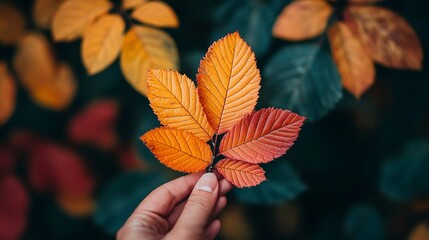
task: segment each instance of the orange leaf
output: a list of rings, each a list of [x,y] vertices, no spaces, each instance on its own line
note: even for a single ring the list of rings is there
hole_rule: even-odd
[[[174,69],[178,68],[178,55],[176,46],[172,38],[166,33],[156,29],[140,26],[135,26],[126,33],[123,43],[120,62],[122,71],[128,82],[138,91],[144,95],[147,95],[147,88],[146,81],[147,73],[149,68]]]
[[[375,61],[387,67],[403,69],[421,70],[423,54],[420,42],[415,32],[403,18],[390,10],[381,7],[369,6],[353,6],[348,8],[345,13],[345,17],[349,22],[349,24],[356,24],[361,39],[370,56]]]
[[[14,58],[14,67],[23,86],[31,92],[35,88],[39,87],[40,85],[44,85],[52,79],[55,73],[55,62],[50,44],[46,38],[42,34],[36,33],[29,33],[23,38],[21,40],[18,45],[17,52]]]
[[[113,62],[117,58],[122,47],[123,35],[125,28],[125,24],[122,18],[118,15],[114,14],[103,16],[99,19],[91,26],[87,30],[83,38],[82,49],[82,54],[83,62],[89,74],[92,75],[97,73],[103,70]]]
[[[55,14],[60,6],[65,0],[36,0],[33,6],[33,17],[35,22],[38,27],[45,29],[49,29],[51,25],[52,20]]]
[[[165,127],[160,127],[152,130],[144,134],[141,139],[151,151],[160,161],[162,163],[168,167],[181,172],[197,172],[205,169],[210,163],[212,159],[212,154],[210,146],[203,141],[187,131]]]
[[[8,120],[11,116],[12,115],[15,108],[16,98],[16,91],[17,91],[15,83],[7,68],[6,64],[4,62],[0,62],[0,125],[1,125],[8,121]]]
[[[257,111],[247,115],[238,122],[223,138],[220,144],[219,149],[220,154],[230,158],[245,161],[251,163],[266,163],[284,154],[292,146],[298,135],[305,118],[287,110],[270,108]]]
[[[112,6],[110,2],[106,0],[68,0],[61,5],[54,17],[52,25],[53,37],[56,41],[71,41],[76,39],[82,36],[86,30],[93,22],[97,17],[107,12]]]
[[[152,25],[156,27],[171,27],[175,28],[179,26],[179,22],[176,15],[174,11],[170,6],[163,2],[159,1],[151,1],[144,4],[133,11],[132,16],[135,19],[143,23]]]
[[[320,0],[299,0],[293,2],[286,6],[278,17],[273,28],[273,35],[278,38],[288,40],[292,40],[296,41],[303,40],[320,35],[326,27],[329,17],[333,11],[332,7],[327,2]]]
[[[78,217],[84,217],[89,215],[94,211],[95,207],[95,202],[93,198],[89,195],[80,196],[76,196],[64,194],[59,194],[56,198],[59,205],[64,211],[73,216]]]
[[[227,131],[246,114],[252,112],[256,104],[260,87],[260,72],[256,65],[255,55],[245,41],[244,41],[236,31],[217,41],[211,45],[207,53],[201,62],[198,71],[197,79],[198,83],[198,92],[209,122],[217,134],[221,134]]]
[[[375,68],[371,58],[366,52],[362,44],[358,38],[356,38],[346,24],[341,22],[337,22],[329,29],[329,38],[333,57],[342,78],[342,85],[358,99],[374,82],[375,76]]]
[[[12,6],[3,3],[0,7],[0,44],[13,44],[17,42],[24,36],[25,32],[25,20],[21,13]]]
[[[48,83],[41,85],[35,88],[30,92],[33,100],[37,103],[46,108],[54,110],[62,110],[68,107],[73,99],[75,95],[77,86],[76,85],[76,81],[73,73],[69,65],[62,63],[58,67],[54,76]]]
[[[428,225],[424,223],[421,223],[414,227],[408,239],[409,240],[425,240],[429,239],[429,229]]]
[[[196,136],[204,141],[210,140],[214,133],[214,131],[208,122],[207,117],[200,102],[195,85],[187,76],[181,75],[176,71],[171,70],[169,71],[157,69],[149,71],[147,82],[148,88],[148,97],[151,106],[158,118],[161,124],[174,128],[185,130],[196,135]]]
[[[18,178],[12,175],[8,175],[0,177],[0,239],[20,239],[20,237],[24,231],[27,224],[27,218],[29,203],[29,197],[22,183],[18,179]]]
[[[246,162],[226,158],[226,159],[221,160],[217,163],[215,167],[222,176],[231,183],[239,188],[255,186],[266,180],[265,171],[257,164],[253,164]]]
[[[132,9],[139,6],[140,5],[141,5],[147,1],[145,0],[122,0],[122,7],[127,10],[130,9]]]

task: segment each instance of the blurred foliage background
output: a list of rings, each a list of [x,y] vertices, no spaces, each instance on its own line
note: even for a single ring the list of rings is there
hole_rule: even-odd
[[[276,18],[291,1],[287,0],[225,0],[221,1],[169,0],[168,4],[174,9],[180,23],[178,28],[165,30],[177,44],[180,71],[194,80],[200,60],[211,43],[230,32],[238,31],[255,52],[262,75],[259,107],[273,106],[295,110],[311,119],[304,126],[299,138],[288,154],[266,166],[268,181],[254,188],[234,191],[228,197],[228,205],[221,217],[224,225],[218,239],[366,239],[407,239],[420,240],[429,239],[429,77],[427,71],[428,63],[424,57],[422,71],[400,70],[376,65],[376,82],[358,99],[341,88],[339,74],[333,62],[326,32],[314,38],[297,42],[281,40],[273,37],[272,30]],[[141,199],[160,184],[178,176],[159,163],[137,137],[159,124],[146,99],[127,82],[121,70],[119,58],[103,71],[89,76],[82,62],[80,39],[67,42],[54,42],[51,31],[34,22],[34,0],[2,0],[1,4],[0,19],[15,19],[3,6],[12,7],[24,18],[24,22],[15,21],[9,26],[7,21],[0,22],[1,34],[23,27],[38,38],[28,44],[30,49],[48,48],[56,70],[56,83],[44,79],[36,84],[50,87],[38,88],[25,81],[31,62],[17,63],[22,47],[3,38],[0,48],[0,89],[0,106],[4,112],[11,107],[12,113],[0,126],[0,239],[114,239],[114,234]],[[423,48],[423,56],[428,56],[429,38],[428,2],[419,0],[386,0],[375,3],[401,15],[416,32]],[[300,78],[296,75],[302,74],[301,57],[315,48],[321,48],[322,52],[311,65],[308,76]],[[348,1],[332,1],[336,9],[333,16],[344,9]],[[50,94],[41,93],[33,89],[44,89]],[[121,1],[111,1],[117,7]],[[299,80],[303,81],[300,91]]]

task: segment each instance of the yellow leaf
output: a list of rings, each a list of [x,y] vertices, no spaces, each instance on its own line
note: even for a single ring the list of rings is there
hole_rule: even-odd
[[[296,41],[303,40],[320,35],[326,27],[329,17],[334,9],[326,2],[321,0],[299,0],[291,3],[285,7],[278,17],[273,28],[273,35],[277,38]]]
[[[388,67],[400,69],[404,69],[421,70],[423,54],[421,45],[417,35],[409,24],[402,17],[391,11],[382,7],[370,6],[354,6],[346,9],[345,13],[345,17],[349,25],[357,28],[357,32],[367,51],[374,61]]]
[[[362,44],[358,38],[356,38],[346,24],[341,22],[337,22],[329,29],[329,38],[333,57],[335,61],[342,79],[342,85],[358,99],[374,82],[375,76],[375,69],[372,60],[365,50]]]
[[[96,18],[105,13],[109,10],[112,6],[110,2],[106,0],[70,0],[63,3],[55,15],[53,21],[52,25],[53,35],[54,40],[59,41],[71,41],[76,39],[82,36],[86,30],[93,22]]]
[[[147,3],[146,3],[133,11],[132,16],[135,19],[143,23],[152,25],[158,27],[172,27],[174,28],[179,26],[179,22],[176,15],[174,11],[170,6],[163,2],[159,1],[152,1]]]
[[[175,43],[167,33],[156,29],[140,26],[135,26],[127,32],[124,39],[120,62],[122,71],[128,81],[136,90],[145,95],[147,94],[147,89],[146,82],[147,72],[149,68],[174,69],[178,68],[178,55]]]
[[[132,9],[141,5],[147,1],[145,0],[122,0],[122,8],[128,10],[128,9]]]
[[[209,122],[217,134],[221,134],[227,131],[246,114],[252,112],[257,102],[260,85],[260,72],[256,65],[255,55],[245,41],[244,41],[236,31],[217,41],[211,45],[207,53],[201,62],[198,71],[197,79],[198,83],[198,92],[204,109],[208,117]]]
[[[33,89],[30,93],[33,100],[34,101],[44,107],[53,110],[62,110],[68,107],[76,93],[76,82],[72,71],[70,67],[66,64],[60,64],[53,78],[48,80],[48,82]]]
[[[205,169],[210,163],[212,159],[212,154],[210,146],[202,140],[198,138],[194,135],[186,131],[167,127],[160,127],[152,130],[144,134],[141,139],[151,151],[160,161],[162,163],[168,167],[178,171],[190,173],[191,172],[197,172]]]
[[[112,14],[110,15],[103,16],[94,23],[86,32],[83,38],[82,49],[82,56],[84,65],[90,75],[96,74],[104,69],[114,61],[118,56],[122,46],[123,34],[125,28],[125,24],[123,20],[119,15]]]
[[[54,16],[60,6],[65,0],[36,0],[33,6],[33,17],[35,22],[37,26],[44,29],[48,29],[51,27],[51,23]]]
[[[2,4],[0,7],[0,44],[13,44],[17,42],[21,39],[25,33],[25,22],[24,18],[20,12],[10,5]]]
[[[15,108],[16,98],[16,85],[14,81],[7,68],[7,66],[4,62],[0,62],[0,125],[1,125],[8,121],[8,120],[11,116]]]
[[[427,224],[423,223],[420,223],[416,226],[415,226],[410,235],[409,240],[425,240],[429,239],[429,228]]]
[[[151,106],[158,118],[161,124],[174,128],[185,130],[196,135],[196,136],[204,141],[210,140],[214,133],[214,131],[208,122],[207,117],[200,102],[195,85],[186,75],[180,75],[177,71],[169,70],[171,71],[157,69],[155,70],[150,70],[147,78],[148,92],[148,97]]]
[[[53,78],[56,68],[51,47],[47,39],[42,34],[36,33],[30,33],[21,39],[18,45],[14,60],[14,67],[21,82],[24,87],[31,92],[33,89],[45,84]]]

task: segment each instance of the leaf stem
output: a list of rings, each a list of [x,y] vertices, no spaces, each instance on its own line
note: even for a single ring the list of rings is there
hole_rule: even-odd
[[[217,143],[218,139],[218,135],[216,134],[215,133],[214,139],[211,140],[211,142],[213,149],[213,153],[211,161],[209,166],[207,167],[206,172],[212,172],[214,167],[214,161],[215,159],[218,155]]]

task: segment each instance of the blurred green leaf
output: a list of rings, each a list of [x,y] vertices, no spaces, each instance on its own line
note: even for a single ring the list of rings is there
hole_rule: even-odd
[[[373,208],[368,206],[360,205],[352,208],[348,213],[346,217],[345,226],[345,230],[349,237],[354,240],[383,240],[385,235],[384,230],[383,221],[378,212]]]
[[[96,211],[94,217],[96,224],[112,235],[117,232],[141,201],[153,190],[160,185],[167,181],[167,177],[160,173],[130,172],[122,175],[115,179],[103,190],[99,199]]]
[[[257,204],[272,204],[287,201],[293,199],[298,195],[307,189],[307,187],[301,180],[295,171],[286,163],[279,160],[263,166],[268,180],[257,186],[251,188],[237,189],[234,192],[239,201],[246,203]]]
[[[334,107],[337,102],[342,98],[342,88],[338,71],[328,51],[317,45],[311,44],[299,44],[292,46],[283,48],[277,52],[267,64],[263,72],[263,76],[261,94],[268,104],[277,107],[290,109],[300,114],[309,118],[309,120],[315,120],[323,116]]]
[[[416,140],[409,143],[398,156],[393,157],[383,165],[381,173],[380,184],[380,190],[389,199],[400,202],[408,200],[412,198],[429,194],[429,142],[420,140]]]

